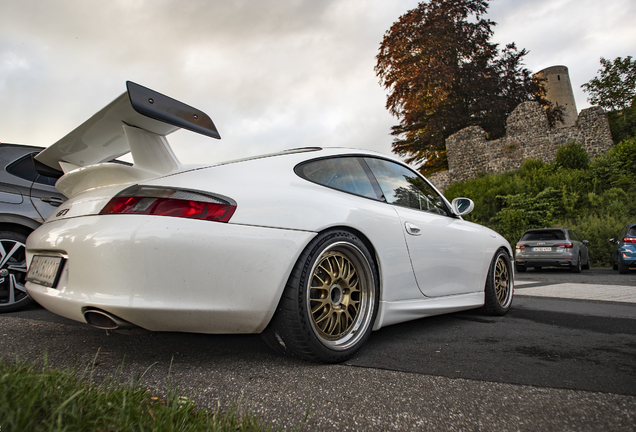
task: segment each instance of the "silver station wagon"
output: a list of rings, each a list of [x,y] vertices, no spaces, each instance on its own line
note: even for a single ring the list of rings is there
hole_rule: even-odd
[[[527,230],[516,245],[515,258],[515,267],[517,272],[525,272],[528,267],[534,267],[535,270],[539,270],[543,267],[569,267],[572,272],[580,273],[582,269],[590,269],[589,251],[587,247],[588,240],[581,240],[571,229],[565,228],[545,228]]]

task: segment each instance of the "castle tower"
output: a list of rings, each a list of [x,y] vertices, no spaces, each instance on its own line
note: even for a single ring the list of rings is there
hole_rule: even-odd
[[[578,117],[578,113],[567,66],[553,66],[537,72],[534,76],[540,78],[547,79],[544,83],[546,90],[546,99],[554,104],[555,106],[564,107],[563,118],[563,123],[557,123],[557,127],[569,127],[575,125]]]

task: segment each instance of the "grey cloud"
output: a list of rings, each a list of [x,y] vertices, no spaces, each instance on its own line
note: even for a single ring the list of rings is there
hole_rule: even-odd
[[[209,112],[224,138],[215,142],[188,132],[178,132],[170,138],[180,158],[187,162],[224,159],[306,145],[355,146],[390,152],[390,127],[397,122],[384,109],[386,95],[372,69],[383,34],[400,15],[417,5],[417,0],[209,0],[170,1],[164,0],[59,0],[54,2],[34,0],[0,0],[0,119],[0,141],[50,145],[124,91],[124,80],[133,80]],[[502,43],[514,41],[531,51],[526,60],[530,69],[537,70],[555,64],[567,64],[576,87],[591,78],[598,68],[599,46],[607,47],[606,57],[633,54],[636,37],[631,29],[635,13],[629,0],[605,3],[617,3],[624,13],[599,17],[602,23],[594,23],[585,14],[599,14],[593,0],[572,3],[564,0],[494,0],[488,17],[498,22],[494,35]]]

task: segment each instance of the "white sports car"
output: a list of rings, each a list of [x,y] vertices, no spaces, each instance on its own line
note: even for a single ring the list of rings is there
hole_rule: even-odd
[[[489,314],[505,315],[513,299],[512,249],[506,240],[492,230],[463,220],[461,216],[474,208],[471,200],[461,197],[449,203],[425,178],[401,162],[376,152],[339,148],[304,148],[210,165],[184,167],[174,155],[165,137],[180,127],[220,139],[212,120],[203,112],[129,81],[125,93],[62,139],[36,156],[37,160],[64,173],[55,186],[69,199],[39,228],[28,237],[27,246],[28,275],[26,289],[36,301],[54,313],[107,330],[139,328],[154,331],[213,333],[260,333],[271,348],[309,360],[337,362],[347,359],[365,342],[372,330],[413,319],[481,307]],[[128,152],[132,153],[133,165],[107,163]]]

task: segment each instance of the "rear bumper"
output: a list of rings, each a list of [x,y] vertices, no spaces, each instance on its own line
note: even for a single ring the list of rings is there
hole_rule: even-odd
[[[636,259],[625,259],[619,258],[619,263],[627,266],[632,267],[636,266]]]
[[[630,266],[628,267],[636,266],[636,247],[624,247],[618,250],[618,260],[620,264]]]
[[[268,323],[277,305],[292,268],[299,255],[315,233],[173,218],[167,223],[165,217],[126,215],[73,218],[47,223],[32,233],[27,242],[27,263],[31,262],[34,254],[58,254],[68,257],[56,289],[30,282],[26,284],[27,291],[38,303],[56,314],[84,323],[83,309],[90,308],[103,310],[135,325],[153,331],[176,331],[206,333],[259,333]]]
[[[515,265],[525,267],[568,267],[577,265],[576,260],[572,259],[530,259],[517,258],[515,261]]]

